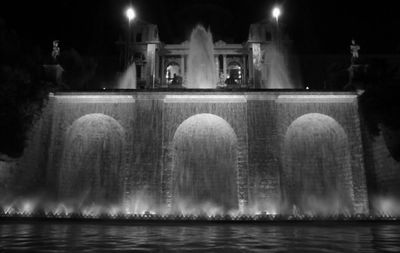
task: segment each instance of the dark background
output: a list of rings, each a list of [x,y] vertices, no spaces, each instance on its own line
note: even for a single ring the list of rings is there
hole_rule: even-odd
[[[125,7],[132,3],[136,10],[139,18],[159,25],[161,40],[167,43],[184,41],[195,24],[200,23],[210,27],[214,34],[215,39],[221,39],[231,42],[244,42],[247,38],[249,25],[255,22],[271,16],[271,8],[276,4],[281,5],[283,10],[281,21],[286,26],[289,36],[295,43],[295,52],[300,53],[347,53],[350,40],[353,36],[362,47],[362,52],[366,54],[383,53],[400,53],[398,30],[400,23],[396,1],[385,0],[381,1],[321,0],[289,0],[284,1],[256,0],[239,1],[225,0],[138,0],[134,1],[118,0],[101,0],[93,1],[72,0],[8,1],[3,0],[0,4],[0,16],[8,28],[13,29],[28,46],[37,44],[51,51],[51,41],[55,39],[61,40],[64,47],[72,47],[84,54],[96,53],[100,51],[105,54],[110,53],[116,40],[127,24],[124,14]]]

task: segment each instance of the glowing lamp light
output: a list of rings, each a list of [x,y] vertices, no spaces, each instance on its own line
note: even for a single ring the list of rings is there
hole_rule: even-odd
[[[134,18],[135,20],[136,14],[133,8],[131,7],[127,9],[126,12],[126,16],[128,19],[130,23]]]
[[[275,7],[272,12],[273,17],[278,21],[279,18],[281,14],[281,9],[279,7]]]

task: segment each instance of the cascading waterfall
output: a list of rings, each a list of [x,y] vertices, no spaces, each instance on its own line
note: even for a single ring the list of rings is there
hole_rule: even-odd
[[[63,149],[62,160],[59,179],[59,197],[62,199],[72,200],[75,204],[100,203],[117,203],[122,199],[123,189],[123,183],[122,156],[123,150],[124,132],[121,126],[112,118],[103,114],[89,114],[75,121],[67,132]]]
[[[183,210],[191,208],[193,213],[197,213],[201,209],[197,207],[208,204],[221,209],[222,213],[238,209],[237,170],[237,143],[236,136],[232,128],[223,119],[211,114],[199,114],[188,119],[179,126],[174,137],[174,162],[172,183],[173,187],[173,208]]]
[[[257,92],[257,100],[235,93],[219,94],[206,92],[187,94],[178,93],[162,95],[136,93],[114,94],[57,94],[52,96],[47,114],[34,129],[35,136],[30,141],[13,185],[25,185],[27,181],[40,182],[46,186],[44,196],[31,199],[8,198],[0,203],[4,213],[19,214],[34,213],[37,209],[53,214],[64,214],[79,213],[95,217],[103,213],[111,215],[160,214],[179,218],[181,214],[207,217],[228,214],[238,217],[245,214],[257,215],[261,213],[276,214],[287,213],[284,204],[295,206],[298,214],[323,215],[364,213],[360,202],[365,200],[357,188],[364,187],[362,182],[353,179],[360,178],[359,170],[354,165],[353,156],[362,156],[352,149],[356,141],[351,135],[357,134],[356,115],[353,95],[280,94],[276,101],[270,99],[270,92]],[[393,212],[397,205],[389,206],[395,202],[382,199],[378,204],[387,212]],[[283,144],[279,151],[273,150],[279,143]]]
[[[295,206],[299,211],[307,213],[330,213],[335,214],[344,212],[349,213],[353,212],[352,203],[352,178],[350,167],[350,161],[347,137],[343,129],[336,121],[329,117],[321,114],[313,113],[301,117],[292,123],[288,130],[285,138],[284,153],[285,160],[283,184],[285,188],[286,199],[289,203],[289,208]]]

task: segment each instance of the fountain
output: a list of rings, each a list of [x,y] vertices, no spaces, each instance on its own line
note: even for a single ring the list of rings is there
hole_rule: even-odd
[[[351,186],[352,178],[348,143],[348,139],[344,130],[334,119],[322,114],[311,113],[303,116],[295,120],[289,127],[285,136],[283,153],[284,161],[284,170],[282,181],[282,185],[285,190],[285,198],[291,205],[295,205],[302,213],[311,213],[315,212],[322,213],[352,213],[352,198],[354,197],[353,190]],[[309,131],[303,131],[306,126]]]
[[[212,37],[211,32],[206,30],[203,26],[199,25],[194,28],[191,34],[190,39],[188,62],[187,84],[186,87],[190,89],[215,89],[217,82],[217,77],[216,66],[214,58],[213,41]]]
[[[73,123],[66,134],[64,148],[62,153],[60,173],[59,174],[59,188],[58,190],[60,199],[75,202],[82,206],[93,203],[101,203],[114,204],[120,202],[122,195],[122,179],[123,172],[121,169],[124,140],[124,132],[121,126],[112,118],[102,114],[91,114],[82,117]]]
[[[188,207],[207,205],[218,207],[225,213],[238,208],[237,181],[237,170],[236,166],[237,154],[237,138],[231,126],[223,119],[211,114],[199,114],[188,119],[181,124],[177,130],[174,137],[174,147],[173,188],[173,204],[175,209],[182,209],[182,201]]]
[[[136,65],[134,61],[126,70],[119,80],[117,88],[120,89],[136,89],[137,87],[136,69]]]
[[[8,191],[11,201],[1,200],[0,214],[5,216],[34,214],[60,218],[118,218],[122,219],[239,220],[275,220],[332,217],[339,219],[353,217],[365,218],[369,214],[367,184],[357,94],[349,92],[321,92],[254,90],[212,90],[190,91],[159,90],[155,91],[128,91],[95,93],[91,92],[52,94],[46,109],[33,131],[24,155],[15,166]],[[211,32],[198,25],[191,33],[186,87],[190,89],[216,89],[217,75]],[[293,88],[284,57],[275,45],[262,45],[264,52],[263,88],[272,89]],[[136,64],[131,64],[119,82],[119,89],[136,89]],[[28,198],[36,192],[41,192],[40,197]],[[385,210],[394,209],[380,201]],[[256,46],[254,52],[261,52]]]
[[[281,49],[275,43],[271,43],[273,44],[266,45],[264,51],[264,62],[263,67],[264,69],[262,79],[262,88],[267,89],[291,89],[295,88],[292,81],[291,82],[290,75],[288,69],[288,65],[285,57]]]
[[[171,91],[145,93],[58,93],[50,97],[50,102],[32,135],[28,148],[15,171],[18,189],[18,196],[24,196],[21,192],[32,194],[34,188],[46,193],[35,199],[12,197],[12,203],[4,201],[2,215],[44,215],[57,218],[118,218],[125,219],[234,220],[251,220],[318,219],[314,217],[335,217],[339,219],[368,214],[368,199],[361,147],[350,143],[361,143],[360,129],[355,120],[358,116],[356,95],[348,93],[274,92],[268,91],[246,92],[207,91],[200,94],[189,92]],[[32,182],[38,182],[36,187]]]

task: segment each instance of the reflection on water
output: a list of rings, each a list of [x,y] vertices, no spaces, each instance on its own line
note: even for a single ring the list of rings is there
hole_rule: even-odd
[[[215,225],[193,226],[122,226],[103,224],[60,224],[44,223],[42,224],[0,224],[0,252],[30,251],[41,252],[86,252],[141,251],[164,252],[169,251],[190,252],[195,251],[218,252],[318,252],[400,252],[400,225],[357,225],[353,226],[347,225],[281,225]]]

